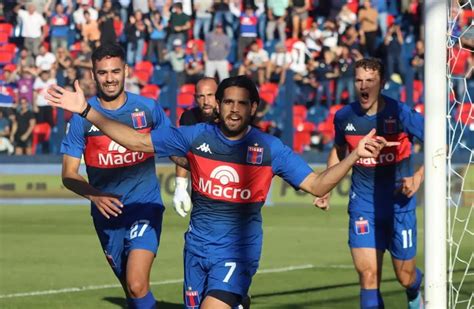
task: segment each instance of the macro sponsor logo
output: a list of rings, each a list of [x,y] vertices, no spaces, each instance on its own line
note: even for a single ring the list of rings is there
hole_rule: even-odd
[[[382,153],[384,154],[380,154],[377,158],[361,158],[355,163],[362,165],[373,165],[382,164],[393,163],[396,161],[396,157],[394,153]]]
[[[228,184],[233,183],[237,184],[240,183],[240,179],[239,175],[235,169],[229,166],[224,165],[216,168],[211,172],[210,176],[211,180],[204,180],[201,176],[199,179],[199,189],[203,192],[207,194],[215,197],[231,199],[237,199],[246,200],[250,199],[251,195],[251,191],[247,189],[236,188],[231,186],[227,186]],[[220,184],[214,183],[212,179],[218,180]]]
[[[108,147],[108,153],[99,153],[98,156],[100,166],[111,166],[127,164],[133,163],[141,161],[144,157],[144,153],[140,152],[128,152],[127,149],[114,141],[111,141]]]

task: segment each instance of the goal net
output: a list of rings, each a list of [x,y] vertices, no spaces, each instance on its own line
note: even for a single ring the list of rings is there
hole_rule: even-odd
[[[448,73],[447,124],[448,149],[447,154],[447,182],[448,186],[447,199],[447,220],[448,276],[448,308],[472,308],[474,304],[474,220],[473,216],[474,186],[474,169],[470,167],[474,159],[473,153],[474,139],[474,110],[472,100],[474,93],[473,66],[474,35],[473,8],[473,0],[449,0],[448,11],[448,35],[447,39]]]

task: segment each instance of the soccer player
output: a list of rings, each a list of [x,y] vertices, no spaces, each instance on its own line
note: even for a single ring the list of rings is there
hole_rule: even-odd
[[[375,129],[361,139],[354,151],[338,164],[319,174],[315,173],[300,157],[278,139],[249,125],[257,110],[259,96],[255,85],[248,77],[238,76],[226,79],[219,85],[216,94],[219,110],[219,124],[203,123],[193,126],[171,127],[155,130],[148,134],[140,134],[124,125],[106,118],[86,103],[80,88],[76,82],[76,92],[71,92],[56,86],[50,89],[48,99],[51,105],[63,108],[80,114],[93,123],[117,142],[134,151],[155,152],[160,156],[171,156],[186,157],[190,167],[192,183],[192,209],[189,228],[185,236],[184,261],[184,300],[187,308],[226,309],[239,306],[247,293],[253,276],[257,272],[262,246],[262,225],[261,208],[265,201],[273,176],[278,175],[294,186],[317,196],[322,196],[331,190],[346,174],[355,162],[362,158],[367,159],[376,158],[382,148],[397,143],[388,143],[382,138],[374,136]]]
[[[68,130],[61,147],[63,158],[62,176],[64,185],[70,190],[90,200],[92,217],[95,228],[106,257],[115,274],[123,286],[129,308],[155,308],[155,299],[149,288],[150,271],[159,245],[162,221],[163,205],[155,170],[154,154],[130,150],[105,135],[98,127],[78,115],[74,115],[69,123]],[[108,117],[117,121],[138,134],[148,133],[152,130],[157,130],[170,124],[163,111],[155,101],[124,91],[124,81],[128,71],[123,50],[117,45],[101,45],[92,54],[93,74],[99,94],[89,99],[88,104]],[[88,182],[78,173],[82,155],[87,168]]]
[[[335,143],[328,158],[328,167],[334,166],[346,157],[347,153],[357,147],[359,142],[369,132],[374,129],[388,141],[397,141],[401,143],[396,147],[384,148],[377,158],[360,158],[353,167],[351,189],[349,195],[349,244],[354,265],[359,276],[360,288],[360,308],[383,308],[384,304],[380,292],[383,257],[385,250],[390,251],[396,276],[400,284],[405,287],[408,300],[408,308],[423,308],[423,302],[420,291],[422,280],[422,272],[417,268],[415,259],[417,244],[416,207],[415,195],[424,177],[424,170],[423,166],[414,172],[411,160],[412,142],[414,137],[423,140],[424,128],[424,121],[421,115],[406,105],[381,94],[384,72],[383,64],[376,58],[358,60],[355,65],[355,86],[358,97],[358,101],[352,103],[337,112],[334,119],[335,133]],[[319,206],[328,207],[328,195],[314,201]]]
[[[181,115],[179,123],[181,126],[186,125],[186,126],[193,125],[204,122],[213,122],[217,121],[217,103],[215,98],[215,94],[218,86],[216,80],[210,77],[201,78],[196,85],[195,100],[198,106],[191,109],[187,110]],[[176,170],[175,190],[173,200],[173,205],[176,211],[180,216],[185,217],[191,209],[191,200],[187,190],[188,182],[186,169],[177,165]]]

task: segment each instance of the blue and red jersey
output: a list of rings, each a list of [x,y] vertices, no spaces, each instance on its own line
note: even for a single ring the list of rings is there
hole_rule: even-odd
[[[388,141],[397,141],[401,145],[393,147],[384,147],[377,158],[362,158],[354,165],[352,173],[352,180],[350,196],[349,211],[353,208],[362,211],[373,212],[378,210],[386,213],[401,212],[411,210],[416,207],[416,198],[408,198],[400,193],[396,193],[396,189],[400,187],[402,178],[413,176],[413,165],[411,161],[413,137],[423,141],[424,131],[424,120],[421,114],[404,104],[383,95],[385,106],[383,110],[374,115],[367,115],[362,111],[358,102],[351,103],[337,112],[334,121],[336,135],[335,144],[339,146],[347,146],[350,152],[357,147],[358,142],[374,128],[376,128],[376,135],[382,136]]]
[[[156,207],[163,207],[159,183],[156,176],[154,154],[131,151],[112,140],[91,123],[78,115],[74,115],[69,123],[68,130],[61,147],[61,153],[78,158],[84,157],[89,183],[95,188],[102,192],[116,194],[121,196],[120,200],[125,205],[124,214],[144,205],[150,205]],[[121,107],[115,110],[103,109],[97,97],[92,97],[88,101],[95,109],[109,118],[116,120],[143,133],[148,133],[152,130],[159,132],[162,127],[170,126],[170,122],[159,105],[153,100],[127,92],[127,100]],[[91,212],[94,218],[101,218],[102,216],[96,207],[92,207]]]
[[[151,134],[155,152],[160,156],[184,156],[188,159],[191,171],[193,207],[189,229],[186,235],[185,249],[196,255],[205,257],[211,255],[226,258],[245,259],[259,259],[262,245],[262,225],[261,208],[265,201],[273,176],[277,174],[297,189],[301,183],[312,171],[309,165],[278,139],[252,127],[243,139],[236,141],[228,140],[222,133],[218,125],[201,123],[194,126],[183,126],[179,128],[167,127],[163,131],[153,130]]]

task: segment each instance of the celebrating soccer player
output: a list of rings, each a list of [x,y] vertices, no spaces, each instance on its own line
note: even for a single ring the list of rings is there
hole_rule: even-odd
[[[416,208],[415,195],[424,177],[423,166],[414,173],[411,160],[412,142],[414,137],[423,141],[424,121],[421,115],[404,104],[382,95],[384,68],[379,59],[360,59],[355,66],[355,86],[359,101],[350,104],[336,113],[334,123],[336,135],[335,142],[328,159],[328,168],[337,164],[346,156],[347,150],[351,151],[357,147],[359,142],[367,133],[374,129],[388,141],[397,141],[401,143],[396,147],[384,148],[376,158],[363,158],[357,161],[353,168],[351,189],[349,196],[349,244],[355,268],[359,275],[360,287],[360,308],[384,308],[380,290],[383,257],[385,250],[389,250],[397,279],[406,290],[408,301],[408,308],[423,308],[423,302],[420,291],[422,273],[416,266],[415,260],[417,243]],[[328,206],[328,195],[315,201],[317,205]]]
[[[188,308],[218,309],[235,307],[241,304],[248,291],[253,275],[257,272],[262,246],[262,225],[261,208],[265,201],[273,176],[278,175],[295,187],[317,196],[322,196],[331,190],[346,174],[357,161],[378,158],[381,148],[398,144],[375,136],[375,130],[371,130],[345,159],[319,174],[313,172],[309,165],[278,139],[249,125],[256,113],[259,97],[255,84],[244,75],[223,80],[216,93],[219,111],[219,123],[204,123],[193,126],[171,127],[152,130],[150,134],[141,134],[118,122],[108,119],[89,105],[83,96],[83,92],[76,82],[76,93],[56,86],[50,89],[48,99],[51,105],[63,108],[80,114],[114,140],[130,150],[144,152],[155,152],[160,156],[173,156],[186,157],[190,167],[192,183],[192,209],[189,228],[185,237],[184,262],[184,301]]]
[[[149,280],[152,264],[158,248],[161,231],[163,204],[161,199],[159,183],[156,178],[155,163],[153,154],[130,150],[108,137],[96,126],[83,117],[74,114],[69,124],[68,131],[60,150],[64,154],[62,176],[64,185],[70,190],[91,200],[91,212],[95,228],[106,257],[115,274],[121,282],[127,297],[127,302],[130,308],[154,308],[156,302],[149,288]],[[88,104],[101,113],[119,122],[137,134],[147,133],[171,124],[162,109],[152,100],[124,91],[124,82],[128,69],[124,61],[124,51],[117,45],[102,45],[92,53],[93,74],[98,90],[98,96],[89,99]],[[88,182],[78,173],[82,155],[87,168]]]

